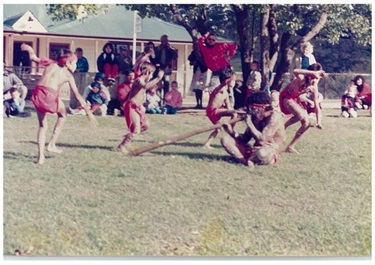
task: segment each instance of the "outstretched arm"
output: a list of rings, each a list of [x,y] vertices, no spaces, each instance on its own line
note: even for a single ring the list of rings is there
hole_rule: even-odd
[[[42,60],[36,56],[35,52],[32,47],[26,44],[27,43],[22,43],[21,48],[22,51],[27,51],[29,54],[30,59],[35,62],[38,63]]]
[[[160,69],[158,73],[158,76],[154,79],[150,81],[145,85],[145,89],[147,90],[152,88],[163,78],[164,72],[164,71]]]
[[[82,96],[80,94],[76,85],[74,78],[72,74],[70,74],[70,76],[68,80],[71,90],[76,98],[77,100],[84,109],[87,115],[90,122],[91,123],[95,125],[99,125],[98,124],[94,116],[90,110]]]

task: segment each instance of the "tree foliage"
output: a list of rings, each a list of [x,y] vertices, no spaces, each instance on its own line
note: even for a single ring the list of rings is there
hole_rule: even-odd
[[[371,5],[362,4],[253,4],[130,4],[124,4],[124,8],[137,11],[141,17],[155,17],[182,25],[188,32],[192,38],[194,50],[197,51],[197,40],[199,36],[209,31],[226,38],[234,40],[239,46],[243,75],[246,80],[249,70],[249,63],[255,55],[259,56],[264,77],[263,86],[269,86],[268,72],[275,72],[274,82],[271,89],[279,89],[284,74],[290,71],[293,59],[298,54],[301,43],[311,41],[321,46],[316,48],[315,52],[319,51],[324,58],[321,62],[328,65],[335,65],[331,70],[338,71],[344,71],[350,69],[350,65],[340,64],[329,60],[343,60],[348,57],[356,68],[371,52]],[[66,4],[47,4],[48,14],[52,15],[55,20],[68,19],[73,19],[80,5]],[[89,14],[96,14],[108,5],[83,5]],[[357,59],[343,54],[351,51],[345,49],[349,46],[354,46],[358,48]],[[326,55],[324,47],[335,51]]]

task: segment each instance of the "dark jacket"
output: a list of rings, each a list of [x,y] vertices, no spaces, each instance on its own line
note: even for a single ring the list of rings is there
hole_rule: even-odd
[[[108,63],[108,64],[112,65],[111,66],[116,64],[119,65],[119,62],[113,51],[113,45],[110,43],[106,43],[103,47],[103,51],[99,56],[97,59],[97,67],[99,72],[104,72],[104,65]],[[105,47],[106,47],[109,46],[112,48],[112,53],[106,53],[105,51]]]
[[[158,45],[160,46],[156,47],[155,54],[155,63],[160,65],[160,68],[165,71],[165,74],[171,74],[172,72],[172,60],[178,58],[178,54],[176,49],[175,49],[170,46],[166,46]],[[166,52],[165,60],[166,61],[162,62],[162,52],[164,48]]]

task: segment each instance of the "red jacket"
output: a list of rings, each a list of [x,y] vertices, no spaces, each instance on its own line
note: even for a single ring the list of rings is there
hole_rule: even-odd
[[[362,98],[364,98],[367,102],[372,103],[372,91],[370,86],[366,83],[363,84],[363,90],[362,88],[361,92],[358,92],[357,97],[361,99]]]
[[[205,38],[204,36],[200,38],[199,37],[198,43],[200,51],[208,68],[212,71],[217,71],[229,65],[230,65],[229,59],[234,55],[237,49],[237,45],[233,43],[215,43],[215,45],[211,48],[206,47],[204,43]]]
[[[126,81],[119,85],[117,89],[117,93],[118,99],[121,103],[122,104],[126,101],[129,93],[131,89],[131,84]]]

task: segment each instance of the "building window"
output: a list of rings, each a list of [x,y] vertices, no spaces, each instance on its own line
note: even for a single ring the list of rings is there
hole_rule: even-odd
[[[70,49],[70,45],[69,44],[59,43],[50,43],[49,50],[49,58],[53,60],[56,60],[58,54],[61,49]]]

